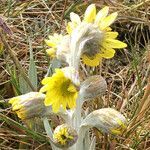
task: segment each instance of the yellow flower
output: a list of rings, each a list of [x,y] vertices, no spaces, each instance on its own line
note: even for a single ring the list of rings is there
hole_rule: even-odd
[[[45,39],[45,42],[50,48],[46,50],[47,54],[52,57],[56,57],[56,53],[58,44],[60,43],[63,37],[60,33],[60,35],[55,33],[53,36],[49,36],[49,39]]]
[[[60,143],[60,144],[65,145],[68,138],[69,139],[73,139],[73,137],[71,136],[69,136],[67,129],[68,128],[64,128],[60,130],[59,133],[55,133],[53,137],[55,138],[53,139],[57,139]]]
[[[53,36],[49,36],[49,40],[45,39],[45,42],[50,48],[46,50],[47,53],[50,57],[55,58],[55,57],[63,62],[64,62],[68,63],[70,50],[69,43],[70,39],[70,35],[66,35],[64,36],[60,34],[61,35],[55,34]]]
[[[66,67],[67,68],[60,69],[56,69],[55,72],[57,72],[53,74],[52,77],[47,77],[42,80],[42,84],[44,85],[40,90],[40,92],[46,92],[46,96],[45,101],[44,100],[46,106],[52,105],[52,108],[54,112],[58,112],[61,106],[64,108],[62,109],[66,109],[66,107],[73,108],[76,106],[76,101],[78,94],[77,87],[78,85],[72,82],[71,75],[72,77],[75,72],[76,71],[72,69],[74,68]]]
[[[46,115],[50,113],[51,112],[51,108],[50,107],[46,107],[44,104],[45,95],[38,92],[31,92],[29,93],[15,97],[11,98],[9,101],[9,102],[12,106],[12,110],[16,112],[19,118],[21,118],[23,120],[29,119],[37,117],[41,117]]]
[[[62,148],[67,148],[73,145],[77,140],[78,136],[76,130],[74,129],[70,126],[66,124],[62,124],[62,125],[57,126],[54,131],[53,138],[54,141],[53,141],[56,146]]]
[[[66,28],[66,29],[69,35],[70,34],[74,42],[77,37],[77,34],[83,33],[82,37],[82,39],[80,35],[80,40],[76,40],[78,44],[81,43],[81,44],[84,49],[85,53],[83,53],[83,51],[81,56],[83,61],[86,65],[93,66],[97,66],[101,62],[102,58],[111,58],[113,57],[115,53],[115,49],[121,48],[125,48],[127,45],[124,43],[116,39],[119,33],[111,31],[110,25],[114,22],[118,14],[117,12],[108,15],[109,7],[107,7],[107,6],[102,9],[96,14],[96,8],[94,4],[90,4],[85,12],[84,16],[83,21],[81,21],[79,16],[75,13],[71,13],[70,16],[71,22],[69,22]],[[88,26],[87,31],[85,30],[86,26]],[[95,32],[95,38],[94,36],[93,32],[94,34]]]

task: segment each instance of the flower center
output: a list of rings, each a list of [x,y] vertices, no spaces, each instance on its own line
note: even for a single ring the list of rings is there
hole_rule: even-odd
[[[87,24],[83,30],[82,32],[84,33],[82,36],[81,41],[80,39],[80,44],[79,48],[81,51],[81,53],[85,55],[91,59],[94,59],[97,54],[100,53],[101,44],[103,40],[104,36],[104,33],[97,28],[99,27],[96,27],[90,24]]]
[[[70,79],[67,79],[67,80],[63,82],[61,86],[62,96],[67,96],[71,94],[75,94],[73,93],[77,92],[75,86],[72,84]]]
[[[64,135],[61,135],[62,140],[66,140],[68,138]]]
[[[57,133],[53,135],[55,139],[56,139],[63,145],[65,145],[67,142],[68,141],[73,139],[73,136],[69,135],[68,130],[65,128],[62,129]]]
[[[85,43],[84,48],[84,54],[90,57],[92,57],[96,55],[98,52],[99,54],[100,45],[98,41],[96,40],[90,39]]]

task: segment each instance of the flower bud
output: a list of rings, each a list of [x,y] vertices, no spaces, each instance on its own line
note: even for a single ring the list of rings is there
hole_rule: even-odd
[[[57,147],[62,148],[67,148],[71,146],[76,143],[78,136],[76,130],[70,126],[66,124],[62,124],[62,125],[57,126],[54,131],[53,138],[53,142]]]
[[[21,118],[23,120],[30,119],[36,117],[42,117],[46,115],[51,112],[51,107],[46,107],[44,104],[45,94],[44,94],[37,92],[31,92],[20,96],[14,97],[9,100],[9,103],[12,104],[12,110],[16,112],[19,118]]]
[[[107,133],[114,134],[114,135],[121,134],[123,131],[127,126],[127,121],[125,117],[119,112],[111,108],[101,108],[103,109],[96,110],[89,114],[83,121],[81,125],[81,129],[84,128],[88,128],[86,129],[93,127],[97,128],[99,130],[103,133]]]
[[[105,93],[107,88],[107,84],[104,78],[99,75],[95,75],[93,76],[92,76],[88,78],[83,82],[82,81],[81,88],[81,92],[83,92],[84,97],[84,101],[88,100],[93,99],[96,97],[101,96]]]

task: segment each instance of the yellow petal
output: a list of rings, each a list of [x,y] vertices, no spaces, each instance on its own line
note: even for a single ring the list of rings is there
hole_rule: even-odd
[[[105,38],[108,39],[113,39],[117,38],[118,34],[118,32],[106,32],[105,34]]]
[[[103,57],[108,59],[114,57],[115,51],[114,49],[103,49],[102,51],[104,52],[100,55]]]
[[[103,30],[107,32],[111,31],[113,30],[109,27],[108,27]]]
[[[116,135],[120,135],[121,133],[121,131],[116,129],[111,129],[111,133]]]
[[[58,100],[54,103],[53,102],[52,109],[55,114],[56,113],[59,111],[61,105]]]
[[[73,30],[73,27],[72,22],[68,22],[66,29],[68,34],[71,34]]]
[[[95,24],[98,25],[99,25],[100,22],[104,20],[103,19],[107,16],[109,11],[109,7],[107,6],[105,7],[98,12],[95,19]]]
[[[72,100],[72,98],[71,98],[69,99],[68,100],[68,107],[72,109],[73,108],[76,106],[76,101]]]
[[[26,113],[25,115],[26,112],[25,111],[21,112],[23,111],[19,112],[21,111],[16,111],[18,117],[23,120],[24,119],[26,118]]]
[[[70,34],[72,33],[72,29],[69,21],[66,28],[67,33]]]
[[[14,104],[12,103],[19,101],[20,99],[19,95],[18,97],[11,98],[9,101],[10,104]]]
[[[76,89],[74,85],[72,84],[70,84],[67,90],[70,92],[76,92]]]
[[[64,77],[64,72],[62,70],[58,68],[56,68],[55,71],[56,74],[59,74],[59,76],[63,75]]]
[[[68,22],[66,29],[68,34],[71,34],[74,29],[78,26],[78,24],[74,22]]]
[[[92,4],[88,6],[85,12],[84,17],[84,21],[88,23],[90,23],[94,21],[96,16],[96,9],[95,4]]]
[[[46,92],[49,88],[49,86],[47,84],[41,88],[39,92],[42,93]]]
[[[66,105],[67,105],[66,101],[62,101],[62,106],[65,111],[66,109]]]
[[[80,24],[81,22],[79,15],[75,13],[71,12],[70,14],[70,18],[72,22],[76,24]]]
[[[105,18],[104,18],[102,22],[100,22],[99,27],[102,31],[103,30],[111,25],[115,20],[118,14],[117,12],[111,14],[110,15]]]
[[[87,65],[94,67],[94,66],[98,66],[100,64],[101,60],[101,56],[98,54],[93,58],[91,58],[87,56],[84,54],[82,57],[83,62]]]
[[[53,102],[49,96],[47,97],[46,97],[44,102],[45,106],[49,106],[53,104],[54,100]]]
[[[51,77],[45,77],[42,81],[43,86],[44,85],[51,81]]]
[[[123,48],[127,47],[127,44],[118,40],[110,39],[106,39],[102,44],[103,47],[107,49],[112,48]]]
[[[127,127],[124,123],[125,122],[123,122],[119,119],[116,118],[117,123],[124,129]]]
[[[46,51],[49,56],[54,57],[56,56],[56,49],[52,48],[48,49]]]
[[[13,106],[12,109],[14,111],[18,110],[22,108],[22,105],[18,104],[17,104]]]
[[[57,46],[55,42],[53,42],[50,40],[44,39],[46,40],[44,40],[47,45],[51,47],[56,47]]]

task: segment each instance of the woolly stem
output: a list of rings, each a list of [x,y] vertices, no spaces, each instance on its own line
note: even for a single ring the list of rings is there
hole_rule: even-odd
[[[45,118],[43,118],[43,122],[45,130],[47,135],[50,139],[49,141],[51,146],[52,150],[60,150],[53,144],[52,140],[53,142],[53,133],[48,120],[45,116]]]

